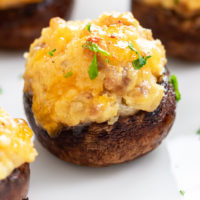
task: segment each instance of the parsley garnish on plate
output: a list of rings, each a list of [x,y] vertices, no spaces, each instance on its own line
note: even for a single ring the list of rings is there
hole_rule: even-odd
[[[186,195],[184,194],[186,193],[182,190],[179,191],[182,196]]]
[[[67,78],[71,77],[73,74],[71,71],[69,73],[68,71],[64,77]]]
[[[176,97],[177,102],[181,100],[181,95],[179,90],[177,77],[173,74],[172,73],[170,80],[170,81],[173,86],[175,91]]]
[[[86,25],[86,29],[90,32],[91,32],[91,23],[89,23]]]
[[[197,135],[198,133],[200,136],[200,129],[198,129],[197,131]]]
[[[0,86],[0,96],[3,92],[3,90]]]
[[[145,56],[142,57],[139,53],[134,47],[132,43],[129,43],[128,47],[138,55],[138,59],[137,59],[132,62],[134,69],[139,70],[137,69],[141,69],[144,65],[146,65],[148,59],[152,57],[151,56],[143,57]]]
[[[23,74],[19,74],[18,77],[19,79],[23,79]]]
[[[93,58],[92,62],[89,68],[88,73],[91,80],[94,80],[98,75],[98,68],[97,57],[97,53],[100,53],[105,56],[110,56],[110,53],[104,50],[95,43],[94,43],[90,41],[85,41],[87,42],[83,45],[82,46],[82,47],[91,51],[95,53],[94,57]]]
[[[47,53],[51,56],[55,56],[54,55],[53,53],[57,50],[55,49],[54,49],[49,52]]]

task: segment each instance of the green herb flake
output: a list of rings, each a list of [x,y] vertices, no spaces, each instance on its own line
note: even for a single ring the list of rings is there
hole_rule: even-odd
[[[23,74],[19,74],[18,77],[19,79],[23,79]]]
[[[71,71],[69,73],[68,71],[64,77],[67,78],[71,77],[73,74]]]
[[[132,43],[129,43],[128,47],[133,51],[135,51],[138,55],[138,52],[134,47]]]
[[[55,49],[54,49],[49,52],[47,53],[51,56],[55,56],[54,55],[53,53],[57,50]]]
[[[179,0],[174,0],[174,4],[178,5],[179,4]]]
[[[91,32],[91,23],[89,23],[86,25],[86,29],[90,32]]]
[[[91,51],[95,53],[94,57],[93,58],[92,62],[89,68],[88,73],[91,80],[94,80],[98,75],[98,68],[97,57],[97,53],[101,53],[102,55],[110,57],[110,53],[104,50],[95,43],[94,43],[90,41],[86,41],[86,43],[82,45],[82,47]]]
[[[179,191],[182,196],[186,195],[184,194],[186,193],[182,190]]]
[[[170,80],[170,81],[173,86],[175,91],[176,97],[177,102],[181,100],[181,95],[179,90],[177,77],[173,74],[172,73]]]
[[[138,59],[134,60],[132,63],[135,70],[139,70],[140,69],[145,65],[146,65],[148,59],[152,57],[151,56],[143,57],[145,56],[142,57],[139,53],[134,47],[132,43],[129,43],[128,47],[138,55]]]
[[[104,56],[108,56],[109,58],[110,54],[110,53],[106,51],[101,48],[95,43],[88,41],[83,45],[81,46],[86,49],[87,49],[96,53],[100,53],[104,55]]]
[[[110,63],[109,59],[106,59],[106,63]]]
[[[197,135],[198,133],[200,136],[200,129],[198,129],[197,131]]]
[[[0,96],[3,92],[3,90],[0,86]]]
[[[139,58],[138,59],[133,61],[132,63],[134,67],[134,69],[139,70],[137,69],[141,69],[144,65],[146,65],[148,59],[152,57],[151,56],[143,57],[139,56]]]
[[[96,52],[93,58],[92,62],[88,71],[89,76],[91,80],[94,80],[98,75],[98,70],[97,57]]]

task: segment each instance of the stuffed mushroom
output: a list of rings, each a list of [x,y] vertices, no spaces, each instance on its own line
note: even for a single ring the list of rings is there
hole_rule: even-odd
[[[39,37],[42,28],[47,26],[50,18],[58,16],[62,17],[69,18],[73,4],[73,0],[0,0],[0,48],[13,49],[21,49],[28,48],[30,44],[34,41],[35,38]]]
[[[200,0],[164,0],[132,0],[132,7],[134,15],[140,22],[144,27],[152,29],[154,36],[160,38],[166,48],[168,54],[171,56],[183,59],[190,61],[200,61],[200,6]]]
[[[176,99],[175,90],[169,80],[169,73],[166,67],[166,60],[164,48],[159,40],[154,40],[150,30],[142,28],[130,12],[122,13],[109,12],[103,14],[95,20],[77,21],[71,21],[67,22],[59,18],[51,19],[49,27],[44,29],[40,38],[33,43],[28,54],[24,76],[25,83],[24,88],[24,106],[27,117],[34,131],[42,145],[59,158],[66,161],[81,165],[100,167],[130,161],[151,151],[156,148],[167,135],[175,119]]]
[[[30,174],[29,163],[34,161],[35,157],[36,157],[37,153],[32,144],[31,140],[33,133],[24,120],[20,119],[12,119],[5,111],[0,108],[0,168],[0,200],[24,200],[27,196],[28,191]]]

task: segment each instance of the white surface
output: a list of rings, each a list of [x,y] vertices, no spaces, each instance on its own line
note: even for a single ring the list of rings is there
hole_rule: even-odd
[[[31,165],[31,183],[29,196],[31,200],[101,200],[177,200],[182,198],[179,192],[180,188],[185,191],[184,199],[189,200],[200,200],[200,137],[196,133],[197,129],[200,128],[200,94],[199,90],[200,82],[200,64],[193,64],[170,60],[168,66],[172,72],[178,76],[182,95],[182,100],[178,105],[176,122],[169,136],[161,146],[155,151],[133,162],[101,169],[94,169],[72,165],[59,160],[42,148],[40,144],[36,141],[36,148],[40,152],[36,162]],[[0,86],[3,90],[3,94],[0,97],[0,105],[15,117],[25,118],[22,102],[22,95],[23,81],[20,77],[24,70],[24,60],[21,53],[10,53],[0,51]],[[102,12],[106,10],[112,10],[123,11],[128,10],[129,1],[121,0],[78,0],[73,15],[73,19],[92,18],[96,17]]]

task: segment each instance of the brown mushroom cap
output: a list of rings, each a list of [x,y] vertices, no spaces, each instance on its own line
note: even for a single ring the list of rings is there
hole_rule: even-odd
[[[162,7],[158,5],[150,5],[143,2],[139,0],[132,0],[132,8],[134,16],[140,21],[141,25],[152,30],[154,37],[159,38],[165,46],[168,55],[191,61],[200,61],[200,22],[199,24],[200,16],[200,12],[196,13],[196,15],[189,18],[184,18],[181,14],[169,9]]]
[[[68,19],[70,16],[74,0],[44,0],[44,2],[27,5],[20,7],[3,10],[0,10],[0,48],[17,49],[21,49],[28,48],[30,44],[34,41],[35,38],[39,37],[42,28],[48,25],[50,18],[57,16]]]
[[[156,148],[167,135],[175,119],[176,99],[173,87],[169,82],[166,74],[162,79],[162,84],[165,88],[165,94],[159,107],[155,111],[151,113],[140,111],[135,115],[127,117],[120,117],[118,121],[113,125],[109,126],[106,122],[101,124],[93,123],[86,125],[71,127],[66,127],[62,129],[57,137],[51,138],[45,130],[36,124],[32,110],[32,96],[26,92],[24,95],[24,104],[26,115],[33,130],[44,147],[48,149],[52,153],[61,159],[75,164],[96,167],[101,167],[121,163],[132,160],[149,152]]]
[[[1,181],[0,182],[0,200],[25,200],[26,196],[27,196],[29,184],[30,174],[29,164],[26,163],[24,164],[18,168],[17,168],[13,171],[11,175],[10,175],[5,179]]]

